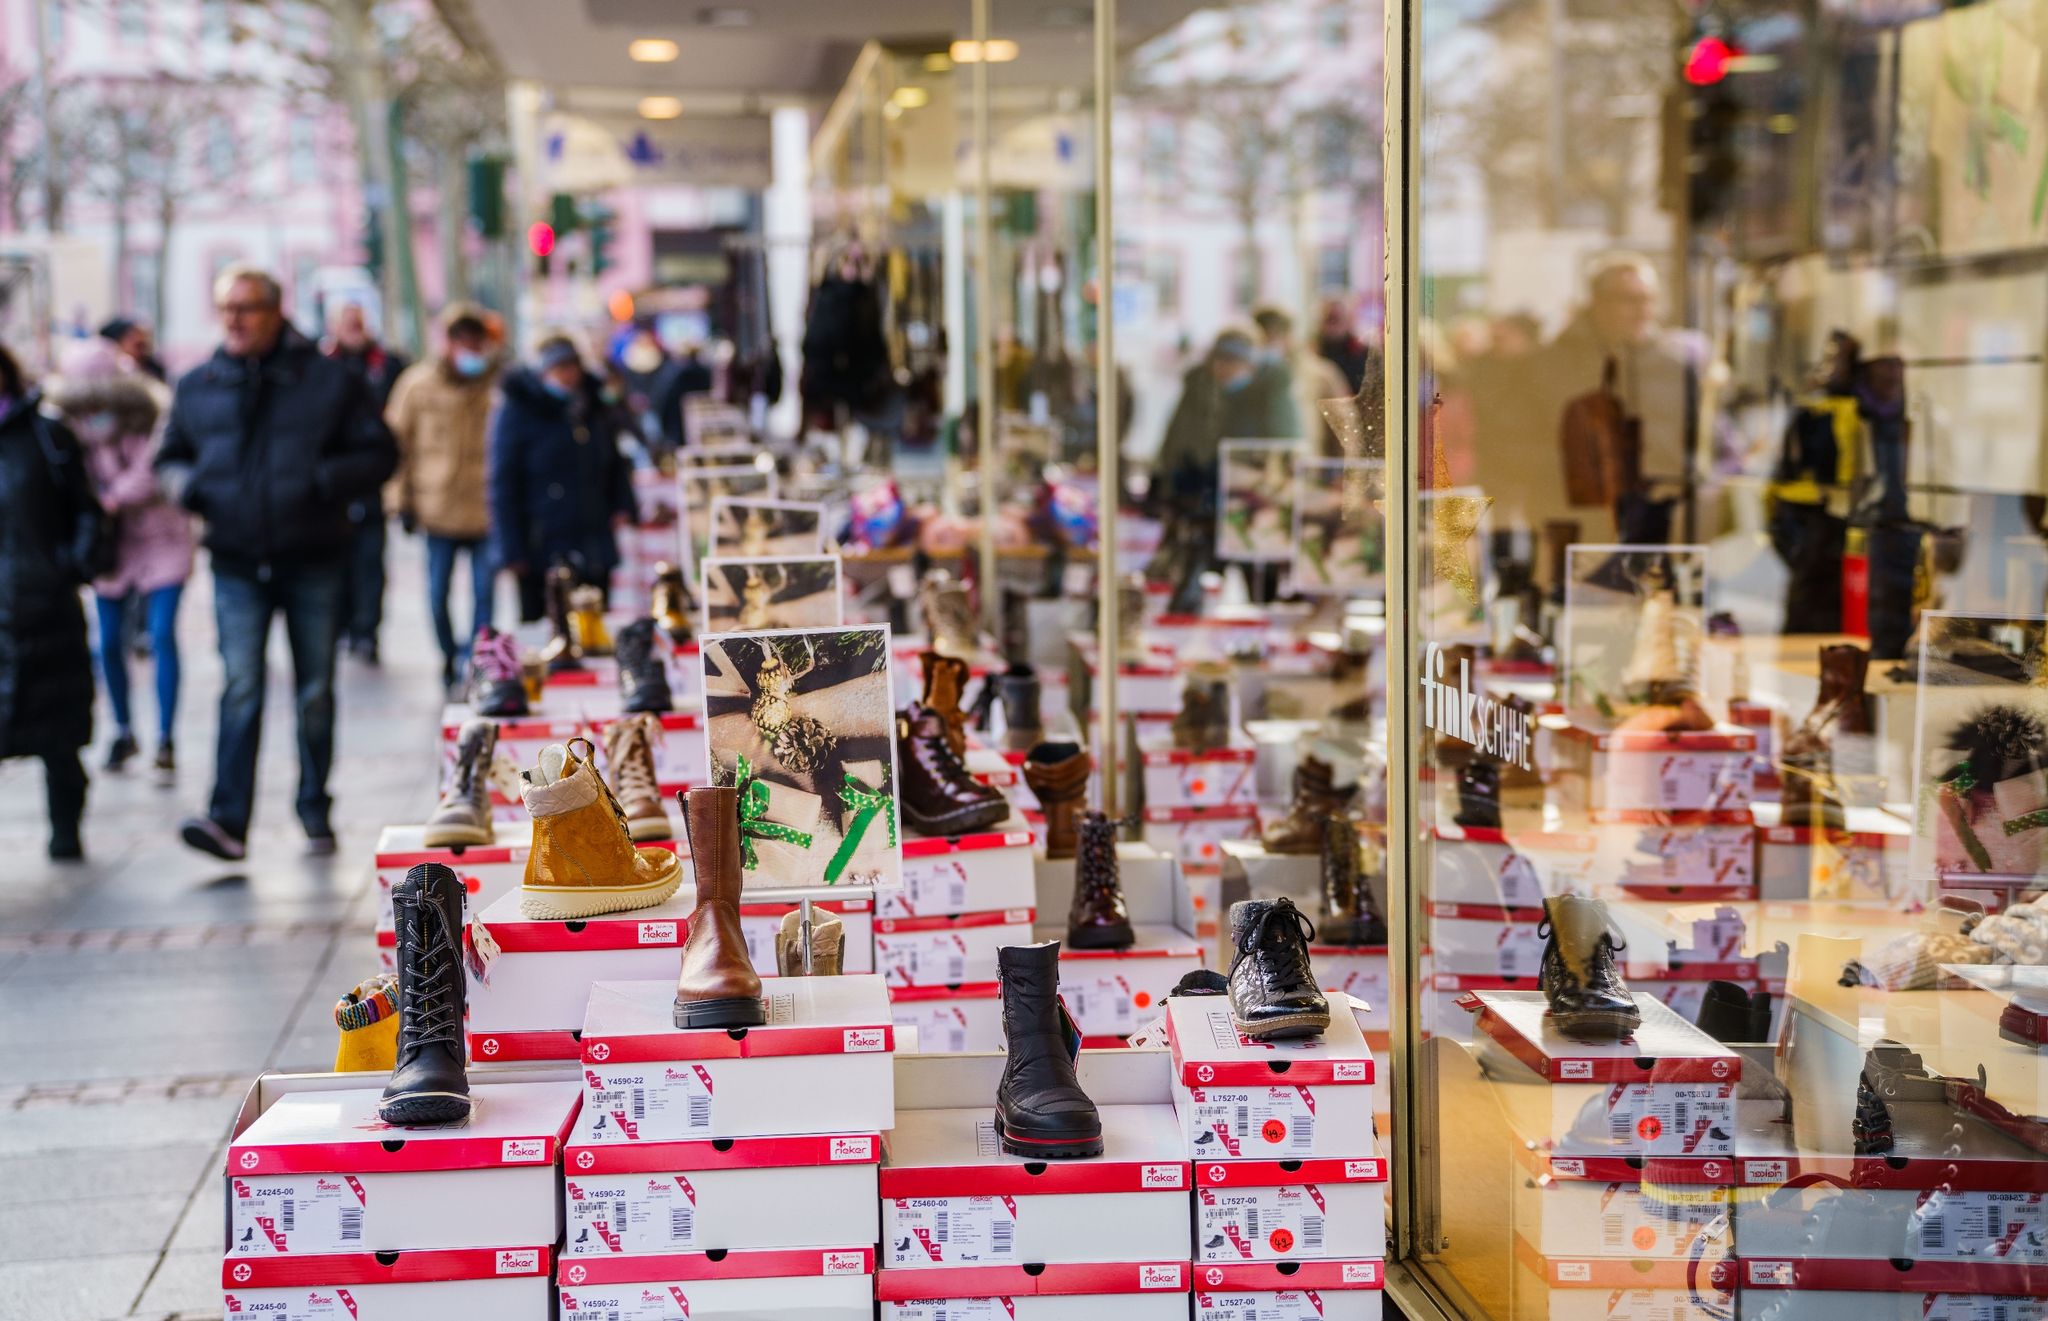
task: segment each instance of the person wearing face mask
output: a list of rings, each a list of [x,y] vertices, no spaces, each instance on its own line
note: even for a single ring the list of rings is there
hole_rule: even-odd
[[[585,368],[573,342],[555,335],[540,343],[533,366],[518,368],[506,374],[488,448],[492,543],[498,566],[511,571],[519,584],[522,621],[539,620],[545,608],[545,572],[556,563],[567,564],[582,581],[603,589],[619,559],[615,532],[635,520],[631,465],[620,450],[617,409],[602,399],[603,382]]]
[[[424,533],[427,553],[427,603],[443,659],[444,686],[456,684],[477,629],[492,622],[494,567],[487,543],[490,524],[485,441],[499,365],[480,309],[462,302],[445,308],[440,320],[442,352],[406,369],[396,382],[384,416],[400,448],[400,465],[386,491],[386,506],[407,533]],[[468,557],[472,604],[466,628],[458,633],[448,604],[458,556]]]

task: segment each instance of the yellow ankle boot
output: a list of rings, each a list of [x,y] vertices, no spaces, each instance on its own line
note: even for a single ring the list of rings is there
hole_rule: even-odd
[[[382,972],[351,989],[339,1001],[334,1009],[339,1036],[334,1072],[391,1071],[395,1065],[399,1020],[396,977]]]

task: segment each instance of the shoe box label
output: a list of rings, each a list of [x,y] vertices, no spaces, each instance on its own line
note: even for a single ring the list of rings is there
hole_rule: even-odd
[[[970,889],[966,868],[956,858],[941,854],[919,858],[904,858],[901,890],[881,897],[881,915],[886,917],[960,913],[977,910],[982,906],[969,903]]]
[[[696,1243],[698,1212],[695,1189],[683,1175],[643,1174],[604,1180],[570,1179],[564,1184],[567,1233],[566,1255],[642,1254],[691,1249]]]
[[[1190,1088],[1191,1111],[1186,1124],[1194,1136],[1192,1153],[1196,1161],[1218,1157],[1301,1158],[1315,1153],[1315,1103],[1308,1088],[1299,1086],[1277,1086],[1227,1089]]]
[[[1964,1294],[1924,1295],[1922,1321],[2048,1321],[2048,1298],[2008,1295]]]
[[[1697,1237],[1713,1229],[1728,1208],[1724,1189],[1664,1187],[1653,1195],[1644,1193],[1641,1182],[1596,1184],[1565,1181],[1527,1188],[1528,1201],[1517,1200],[1516,1215],[1528,1219],[1524,1235],[1555,1256],[1623,1256],[1640,1259],[1681,1257],[1692,1251]]]
[[[1015,1302],[1008,1296],[910,1301],[889,1301],[882,1304],[884,1321],[1013,1321],[1015,1314]]]
[[[364,1249],[367,1212],[367,1192],[355,1176],[337,1174],[278,1177],[231,1177],[231,1254],[239,1256],[305,1255],[332,1252],[359,1252]]]
[[[243,1298],[229,1292],[224,1298],[227,1315],[263,1318],[267,1321],[353,1321],[360,1316],[361,1301],[347,1288],[314,1287],[266,1290]]]
[[[1647,827],[1642,829],[1624,866],[1623,884],[1743,888],[1755,885],[1755,830],[1751,825],[1696,825]]]
[[[884,1246],[889,1266],[930,1265],[1005,1265],[1019,1261],[1016,1245],[1017,1199],[1005,1195],[889,1199],[884,1201]]]
[[[915,1028],[920,1051],[926,1053],[1000,1052],[1003,1048],[998,1010],[987,1014],[971,1013],[957,1002],[931,1001],[899,1001],[892,1005],[892,1018],[898,1028]]]
[[[1732,1157],[1734,1145],[1735,1087],[1734,1083],[1701,1083],[1600,1084],[1585,1104],[1565,1141],[1575,1154],[1582,1145],[1611,1154]]]
[[[643,1070],[616,1070],[602,1073],[586,1068],[585,1108],[614,1126],[628,1140],[685,1140],[712,1137],[714,1098],[711,1075],[703,1066],[684,1062],[648,1066]]]
[[[1137,1031],[1139,1025],[1137,1009],[1132,988],[1123,976],[1078,974],[1063,967],[1059,990],[1060,995],[1083,1034],[1091,1036],[1110,1035],[1127,1036]]]
[[[1208,1293],[1198,1291],[1195,1295],[1195,1321],[1326,1321],[1326,1302],[1315,1290],[1282,1290],[1238,1293]]]
[[[1311,1184],[1198,1190],[1196,1256],[1202,1262],[1267,1260],[1318,1257],[1324,1253],[1327,1204],[1320,1189]]]
[[[563,1289],[560,1294],[560,1321],[679,1321],[690,1316],[688,1299],[678,1287],[662,1284],[614,1285],[594,1291],[588,1288]]]
[[[1932,1258],[1994,1259],[2032,1264],[2048,1264],[2048,1200],[2042,1193],[1969,1191],[1955,1192],[1921,1191],[1908,1223],[1913,1227],[1915,1255]]]

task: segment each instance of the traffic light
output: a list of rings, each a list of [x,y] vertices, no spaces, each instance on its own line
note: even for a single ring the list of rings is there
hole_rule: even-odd
[[[581,219],[576,200],[573,195],[566,193],[555,193],[550,196],[549,220],[556,235],[568,235],[580,227]]]
[[[527,236],[528,246],[535,259],[536,275],[545,276],[549,274],[551,267],[550,259],[556,245],[556,229],[545,221],[537,221],[528,227]]]
[[[584,210],[583,221],[587,231],[590,254],[590,272],[593,277],[601,276],[615,264],[611,256],[610,248],[616,237],[614,226],[615,214],[611,207],[602,203],[590,203]]]
[[[504,180],[506,161],[501,156],[475,156],[467,161],[467,171],[469,214],[480,236],[487,240],[503,238],[505,232]]]

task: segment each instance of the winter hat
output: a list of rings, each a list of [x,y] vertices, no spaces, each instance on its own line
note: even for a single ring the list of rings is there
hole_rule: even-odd
[[[580,363],[580,357],[573,343],[565,337],[553,337],[542,342],[537,351],[538,369],[543,372],[568,363]]]
[[[154,379],[141,372],[113,341],[94,337],[68,341],[57,354],[57,370],[45,383],[44,398],[76,425],[80,419],[95,413],[112,413],[121,432],[149,432],[169,403],[168,391]]]

